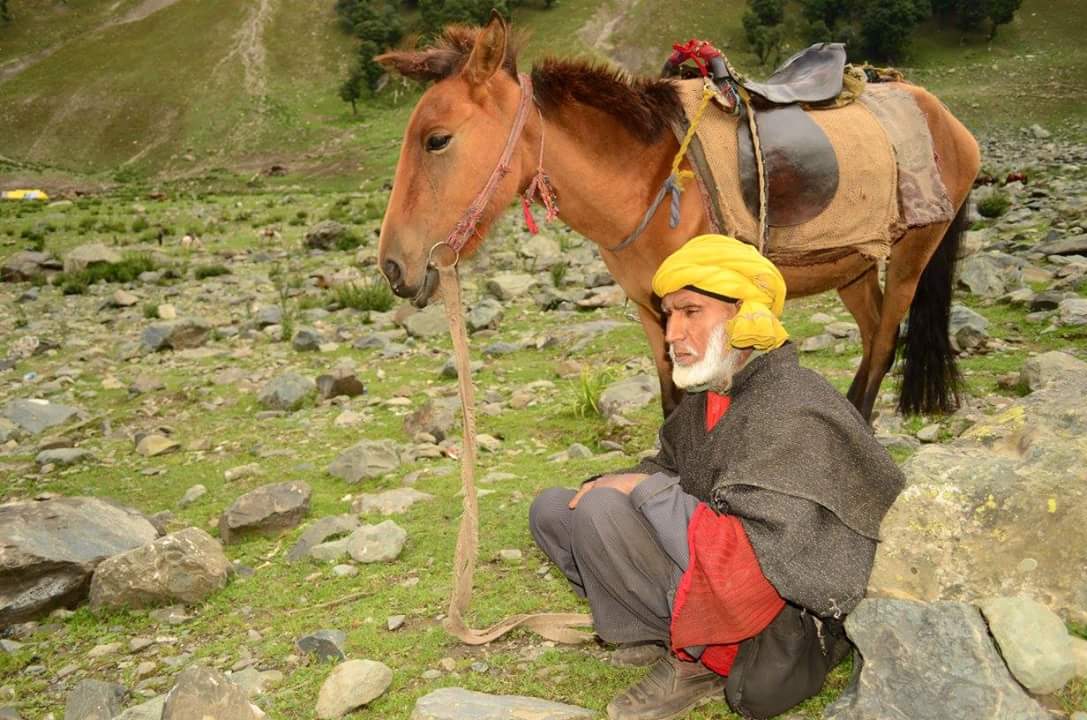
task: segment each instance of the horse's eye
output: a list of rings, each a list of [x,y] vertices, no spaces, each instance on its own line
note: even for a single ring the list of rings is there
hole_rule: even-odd
[[[447,148],[452,138],[452,135],[440,133],[436,133],[427,137],[425,143],[426,151],[433,153],[439,153]]]

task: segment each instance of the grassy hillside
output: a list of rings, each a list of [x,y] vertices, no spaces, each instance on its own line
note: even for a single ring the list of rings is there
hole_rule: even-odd
[[[294,178],[355,187],[363,180],[384,180],[395,162],[400,135],[416,93],[400,83],[360,107],[358,118],[335,95],[353,44],[336,26],[331,0],[248,0],[227,3],[209,0],[11,0],[15,21],[0,26],[0,182],[7,184],[50,168],[111,180],[158,174],[194,177],[222,167],[248,175],[274,164],[286,165]],[[1087,54],[1075,35],[1087,20],[1087,10],[1079,0],[1026,0],[1018,18],[991,42],[934,25],[922,28],[903,62],[910,78],[933,89],[974,129],[983,133],[1040,123],[1057,132],[1083,133],[1078,123],[1087,118]],[[696,36],[715,40],[739,66],[755,75],[768,73],[747,50],[740,28],[743,0],[666,3],[655,0],[565,0],[550,10],[534,2],[516,9],[513,25],[530,33],[526,61],[545,54],[608,57],[635,71],[655,72],[673,42]],[[795,38],[784,54],[800,45]]]

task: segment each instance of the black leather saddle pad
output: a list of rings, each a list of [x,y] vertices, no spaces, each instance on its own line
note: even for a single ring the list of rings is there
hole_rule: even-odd
[[[832,100],[841,93],[843,86],[843,75],[846,58],[844,43],[819,43],[811,46],[795,54],[784,63],[764,82],[743,81],[745,88],[773,103],[786,104],[798,102],[807,103],[820,103]]]
[[[782,227],[798,225],[815,218],[830,204],[838,188],[839,177],[837,157],[833,146],[823,131],[799,105],[788,105],[756,111],[756,120],[768,183],[767,223],[771,226]],[[739,175],[745,204],[754,217],[759,218],[758,174],[750,132],[746,118],[737,123]]]

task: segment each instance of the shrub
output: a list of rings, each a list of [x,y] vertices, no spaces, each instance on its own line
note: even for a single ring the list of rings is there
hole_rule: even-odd
[[[119,283],[127,283],[136,280],[141,273],[155,270],[157,266],[154,261],[149,255],[142,253],[126,253],[123,257],[121,262],[113,264],[97,264],[75,273],[61,273],[58,277],[63,293],[67,295],[84,293],[89,285],[100,282]]]
[[[195,280],[203,280],[207,278],[230,274],[230,269],[220,264],[214,264],[210,265],[203,265],[195,267],[193,272]]]
[[[357,234],[351,230],[347,230],[336,240],[335,245],[336,249],[342,251],[348,251],[353,250],[364,244],[363,239]]]
[[[576,416],[581,418],[601,415],[600,404],[600,398],[604,390],[613,378],[613,371],[606,370],[595,373],[586,368],[583,369],[575,387],[575,395],[573,405],[573,411]]]
[[[145,217],[140,216],[133,220],[130,226],[132,233],[139,234],[148,228],[149,224]]]
[[[556,263],[550,267],[550,273],[553,284],[556,288],[561,287],[567,271],[567,265],[564,263]]]
[[[1007,192],[1000,190],[995,190],[979,200],[977,206],[979,214],[987,218],[994,218],[999,217],[1008,211],[1011,204],[1011,199]]]
[[[333,299],[336,303],[345,308],[351,308],[362,311],[372,311],[385,312],[392,308],[395,302],[395,298],[389,286],[383,279],[371,279],[359,283],[343,285],[333,288]]]

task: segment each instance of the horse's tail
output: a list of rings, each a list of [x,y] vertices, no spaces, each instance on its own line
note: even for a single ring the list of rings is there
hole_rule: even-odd
[[[902,352],[903,363],[898,408],[903,415],[953,412],[958,407],[961,398],[962,378],[956,363],[949,332],[950,312],[952,298],[955,266],[962,236],[966,228],[966,216],[969,203],[967,196],[922,273],[910,307],[907,331]]]

